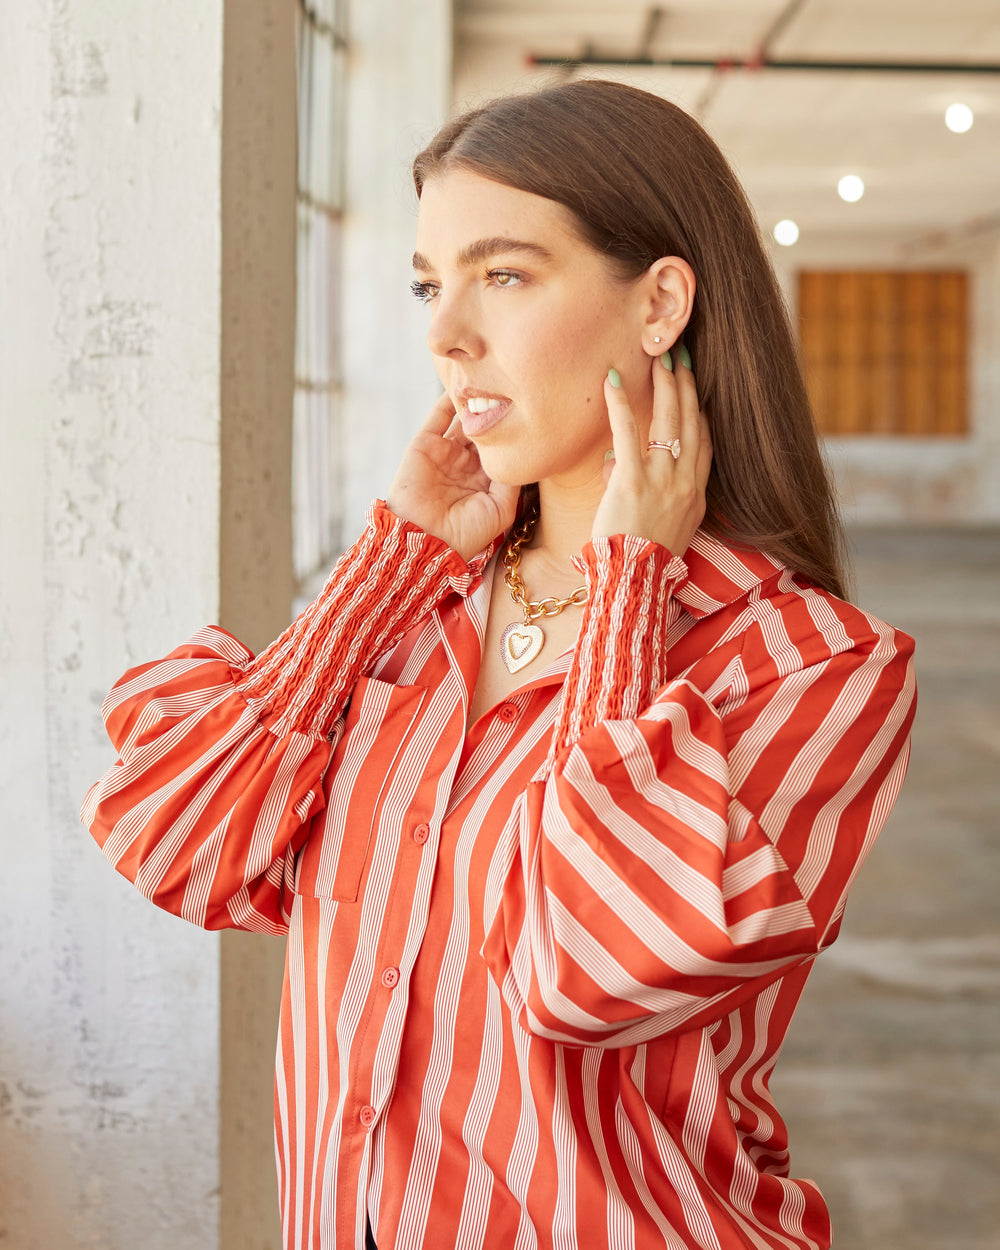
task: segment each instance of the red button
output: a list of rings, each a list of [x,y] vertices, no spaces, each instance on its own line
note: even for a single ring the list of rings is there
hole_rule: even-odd
[[[367,1105],[361,1109],[359,1118],[365,1128],[370,1128],[376,1119],[376,1113],[373,1107]]]
[[[381,976],[381,981],[384,986],[388,988],[394,988],[398,983],[400,979],[400,974],[398,969],[394,967],[386,967]]]
[[[507,703],[500,705],[497,711],[497,715],[500,720],[507,723],[511,723],[517,720],[520,714],[518,708],[512,704]]]
[[[423,823],[416,826],[412,832],[413,840],[419,845],[424,844],[428,839],[431,830],[427,824]]]

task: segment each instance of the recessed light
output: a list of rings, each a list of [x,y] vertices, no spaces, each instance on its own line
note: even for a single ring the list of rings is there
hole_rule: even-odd
[[[859,176],[851,174],[840,178],[838,185],[838,192],[841,198],[847,202],[853,203],[859,201],[865,193],[865,183]]]
[[[955,133],[965,133],[972,127],[974,120],[973,110],[963,103],[952,103],[945,112],[945,122],[949,130]]]
[[[778,244],[785,246],[792,246],[798,241],[800,232],[798,226],[793,220],[787,219],[783,219],[776,224],[773,231],[773,235]]]

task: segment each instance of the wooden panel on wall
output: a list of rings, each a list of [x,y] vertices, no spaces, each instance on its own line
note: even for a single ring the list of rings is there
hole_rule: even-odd
[[[800,331],[806,380],[820,432],[828,435],[961,436],[967,432],[968,277],[964,271],[801,271],[798,288]]]
[[[938,423],[942,433],[960,435],[967,432],[967,346],[969,334],[968,301],[969,297],[967,276],[963,273],[940,274],[939,298],[942,314],[939,321],[938,358],[940,362]]]

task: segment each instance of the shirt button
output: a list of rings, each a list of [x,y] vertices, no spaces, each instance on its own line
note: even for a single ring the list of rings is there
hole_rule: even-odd
[[[394,967],[386,967],[381,976],[381,981],[384,986],[391,989],[397,985],[400,979],[400,974],[398,969]]]
[[[376,1113],[373,1107],[366,1105],[361,1109],[359,1117],[362,1124],[366,1129],[372,1126],[376,1118]]]
[[[518,709],[515,705],[508,703],[500,705],[497,711],[497,716],[502,722],[511,723],[517,720],[520,714]]]
[[[421,823],[415,827],[412,833],[413,840],[419,845],[423,844],[428,840],[430,829],[426,823]]]

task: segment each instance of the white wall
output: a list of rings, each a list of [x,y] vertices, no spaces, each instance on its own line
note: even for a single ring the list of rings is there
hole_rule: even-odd
[[[805,241],[789,249],[775,248],[774,261],[788,300],[794,312],[797,269],[966,269],[970,275],[968,436],[959,438],[839,438],[825,440],[826,453],[836,478],[844,514],[850,524],[983,524],[1000,522],[1000,238],[995,231],[901,252],[891,239],[859,236]]]
[[[0,815],[5,889],[0,910],[0,1243],[22,1250],[80,1247],[103,1250],[272,1250],[277,1244],[270,1117],[276,960],[265,939],[205,934],[155,910],[112,871],[77,820],[83,791],[114,761],[98,716],[104,693],[127,665],[162,654],[207,621],[218,620],[257,648],[287,622],[291,582],[288,485],[294,306],[294,92],[288,94],[293,3],[279,0],[247,6],[189,0],[149,8],[111,0],[26,0],[5,14],[0,51],[0,466]],[[385,490],[402,447],[438,389],[424,346],[424,319],[407,290],[415,220],[408,159],[447,114],[451,3],[423,0],[354,4],[346,313],[351,397],[348,465],[356,527],[368,498]]]
[[[0,411],[2,434],[0,618],[0,793],[4,886],[0,930],[0,1241],[21,1250],[61,1247],[208,1248],[217,1226],[218,940],[159,913],[113,873],[77,820],[83,790],[114,761],[95,710],[124,665],[160,652],[218,613],[218,456],[221,3],[204,0],[149,7],[110,0],[76,4],[26,0],[5,7],[0,52]]]
[[[218,621],[257,648],[287,624],[291,601],[290,446],[294,335],[295,163],[294,8],[285,0],[260,0],[252,6],[195,3],[137,9],[118,0],[81,0],[73,5],[30,0],[6,15],[0,53],[0,427],[2,570],[0,574],[0,798],[6,886],[0,925],[0,1242],[16,1247],[271,1249],[279,1244],[271,1122],[271,1076],[282,954],[274,939],[205,934],[155,910],[110,868],[77,820],[82,793],[114,760],[98,714],[106,690],[127,665],[163,654],[206,622]]]

